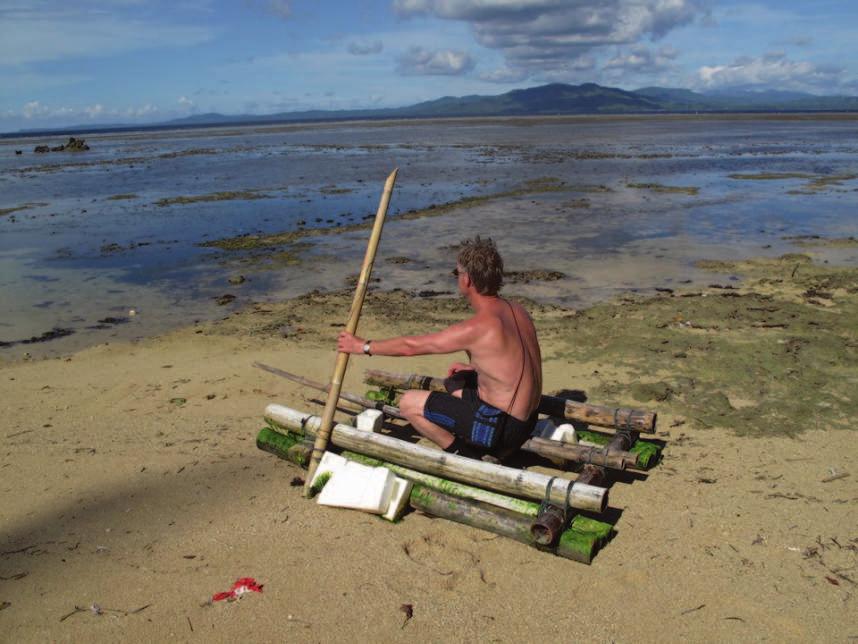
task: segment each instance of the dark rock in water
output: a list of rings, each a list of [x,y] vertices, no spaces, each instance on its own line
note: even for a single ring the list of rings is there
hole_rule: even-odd
[[[59,152],[66,151],[77,152],[90,150],[90,147],[86,144],[84,139],[78,139],[74,137],[70,137],[67,143],[58,145],[54,147],[50,147],[46,145],[39,145],[34,148],[35,153]],[[16,151],[16,155],[20,152]]]
[[[414,261],[409,258],[404,256],[393,256],[392,257],[388,257],[385,261],[392,264],[405,264]]]
[[[112,325],[119,324],[123,324],[128,322],[128,317],[115,317],[109,316],[97,321],[100,324],[108,324]]]
[[[84,139],[77,139],[74,137],[70,137],[69,140],[65,146],[65,149],[69,151],[85,151],[90,149],[88,145],[86,144]]]
[[[243,275],[237,275],[239,276],[234,276],[229,278],[229,283],[234,285],[238,285],[243,283],[247,280],[246,279]]]
[[[114,242],[108,244],[102,245],[99,252],[103,255],[107,255],[123,251],[125,249],[119,244]]]
[[[20,341],[21,344],[30,344],[44,342],[68,336],[75,332],[71,329],[55,327],[51,330],[43,333],[39,336],[34,336],[28,339]]]
[[[416,293],[416,296],[422,298],[429,298],[439,296],[447,295],[451,295],[453,292],[449,291],[421,290]]]
[[[236,296],[231,294],[224,294],[215,298],[216,303],[220,306],[222,306],[230,303],[236,299]]]
[[[23,153],[23,151],[21,150],[15,150],[15,154],[18,155],[22,155]]]

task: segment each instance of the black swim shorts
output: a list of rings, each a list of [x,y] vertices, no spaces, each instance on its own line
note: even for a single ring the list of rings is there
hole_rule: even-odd
[[[463,440],[468,444],[490,452],[520,447],[530,436],[537,419],[536,411],[527,421],[522,421],[483,401],[478,396],[476,371],[462,371],[445,380],[445,386],[449,392],[462,389],[462,397],[458,398],[450,393],[431,392],[425,403],[423,415],[426,419],[440,426]]]

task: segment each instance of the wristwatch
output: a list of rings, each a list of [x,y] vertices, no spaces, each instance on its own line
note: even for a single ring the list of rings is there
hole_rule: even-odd
[[[364,354],[369,355],[367,356],[372,356],[370,343],[371,344],[372,340],[367,340],[364,344],[362,349]]]

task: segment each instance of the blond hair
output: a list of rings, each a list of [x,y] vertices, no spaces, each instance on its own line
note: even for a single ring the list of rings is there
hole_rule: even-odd
[[[503,261],[492,238],[481,239],[479,235],[471,239],[461,241],[458,257],[458,263],[468,274],[477,291],[483,295],[497,295],[503,284],[503,276],[504,270]]]

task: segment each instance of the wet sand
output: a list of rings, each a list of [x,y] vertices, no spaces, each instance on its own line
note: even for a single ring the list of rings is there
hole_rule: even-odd
[[[646,474],[616,483],[610,493],[616,535],[588,568],[476,530],[413,513],[395,526],[361,513],[317,507],[289,483],[303,471],[254,447],[264,405],[274,401],[312,411],[322,409],[314,394],[250,367],[256,359],[324,382],[334,361],[333,338],[351,303],[348,289],[273,302],[241,303],[223,320],[192,325],[152,339],[98,346],[64,357],[2,364],[4,454],[1,461],[0,624],[9,641],[313,640],[324,641],[664,641],[850,641],[858,635],[854,598],[858,576],[858,463],[853,436],[858,368],[858,271],[823,263],[838,245],[821,243],[783,257],[697,264],[695,282],[656,293],[626,293],[602,304],[570,306],[527,300],[543,342],[546,389],[585,388],[593,402],[647,407],[659,411],[660,436],[667,444],[663,462]],[[466,313],[457,300],[374,290],[366,303],[360,332],[374,338],[438,327]],[[439,374],[455,356],[406,359],[354,357],[344,387],[359,393],[361,372],[367,367]],[[254,576],[265,588],[236,602],[209,605],[206,600],[242,576]],[[510,284],[511,294],[521,296],[548,283]],[[516,269],[553,268],[548,260],[533,266],[514,258]],[[105,612],[73,611],[96,603]],[[400,608],[413,605],[411,620]],[[345,235],[328,239],[346,245]]]

